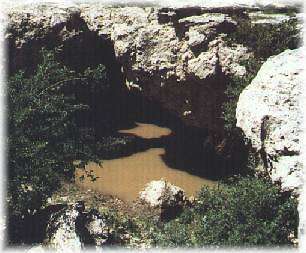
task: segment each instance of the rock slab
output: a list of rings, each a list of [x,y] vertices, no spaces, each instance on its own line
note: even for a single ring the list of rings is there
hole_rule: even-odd
[[[281,181],[282,189],[288,190],[300,191],[303,181],[303,175],[301,158],[300,154],[301,150],[302,116],[302,106],[300,103],[302,96],[302,92],[304,60],[303,52],[304,48],[292,50],[287,50],[280,54],[269,58],[262,66],[257,75],[250,84],[240,95],[236,110],[237,126],[241,128],[248,139],[252,142],[252,146],[260,153],[263,160],[264,166],[268,171],[273,181]]]
[[[140,199],[149,204],[153,207],[158,207],[171,206],[182,205],[186,200],[186,198],[184,190],[177,186],[173,185],[170,183],[164,180],[159,180],[155,181],[151,181],[151,182],[147,184],[146,188],[141,192],[139,194]]]

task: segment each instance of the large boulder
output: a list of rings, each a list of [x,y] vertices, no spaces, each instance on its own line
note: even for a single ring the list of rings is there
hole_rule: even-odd
[[[83,206],[78,204],[77,205],[68,207],[63,209],[58,212],[52,214],[47,227],[47,243],[50,248],[58,250],[78,251],[82,249],[82,241],[79,234],[77,232],[77,228],[76,223],[80,218],[83,211]]]
[[[188,200],[183,189],[168,182],[168,181],[162,179],[160,180],[152,181],[146,185],[145,189],[139,193],[139,199],[143,202],[147,204],[157,210],[158,210],[158,214],[162,220],[168,220],[175,217],[182,209],[184,205],[188,204]]]
[[[155,180],[157,181],[152,181],[146,185],[145,189],[139,193],[139,195],[140,199],[151,205],[152,207],[173,206],[183,204],[186,199],[185,193],[184,190],[177,186],[173,185],[170,183],[164,180]]]
[[[241,128],[245,134],[247,138],[251,140],[252,145],[261,155],[265,169],[267,169],[273,181],[280,181],[281,185],[284,190],[292,190],[299,192],[303,182],[303,175],[301,158],[300,154],[301,150],[301,136],[302,130],[301,126],[303,114],[300,102],[302,92],[304,59],[303,54],[304,48],[300,48],[295,50],[287,50],[280,54],[269,58],[262,66],[257,75],[250,84],[240,95],[236,110],[237,126]]]
[[[84,226],[87,230],[91,239],[91,242],[93,245],[100,246],[107,244],[109,241],[110,234],[110,230],[106,222],[106,221],[105,217],[101,216],[101,215],[98,211],[93,209],[87,214],[86,219]]]

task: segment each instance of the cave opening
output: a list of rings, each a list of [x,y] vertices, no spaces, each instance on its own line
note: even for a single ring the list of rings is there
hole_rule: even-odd
[[[109,84],[109,89],[94,89],[84,86],[78,87],[73,91],[81,102],[89,104],[90,108],[88,112],[78,115],[78,123],[81,128],[93,128],[97,139],[95,141],[103,143],[101,159],[114,160],[129,157],[135,154],[149,151],[153,149],[161,149],[165,151],[157,154],[165,167],[187,173],[183,175],[192,175],[213,181],[217,181],[225,177],[237,173],[236,164],[240,163],[240,157],[229,158],[217,152],[212,139],[211,132],[204,128],[188,125],[172,112],[168,110],[159,102],[144,96],[141,92],[128,90],[125,84],[125,77],[121,65],[116,58],[113,42],[93,32],[87,31],[65,41],[56,55],[58,59],[68,67],[78,72],[82,72],[89,67],[93,68],[101,64],[105,66]],[[120,133],[120,129],[131,129],[136,127],[138,122],[158,128],[170,128],[170,133],[166,135],[149,139],[125,133]],[[19,55],[21,59],[26,55],[31,55],[25,69],[27,74],[31,74],[37,64],[38,53],[43,44],[52,49],[55,45],[49,45],[35,40],[34,44],[26,46],[26,51]],[[37,235],[33,236],[33,232],[11,236],[27,242],[27,236],[31,233],[30,239],[32,243],[34,238],[38,242],[43,239]],[[9,74],[16,72],[16,59],[12,59]],[[17,57],[10,48],[10,58]],[[126,164],[122,162],[121,166],[124,171]],[[240,156],[246,157],[241,151]],[[145,163],[151,163],[149,158]],[[22,229],[16,228],[16,230],[24,231]],[[203,180],[196,183],[202,184]],[[194,180],[190,179],[191,185]]]
[[[244,157],[243,151],[237,157],[228,157],[217,150],[210,130],[192,125],[188,125],[174,113],[164,107],[161,102],[145,96],[141,91],[129,90],[125,84],[125,76],[115,54],[114,45],[111,40],[87,29],[81,33],[64,41],[57,51],[56,56],[64,65],[77,72],[84,72],[88,67],[94,68],[101,64],[105,66],[109,85],[108,89],[100,89],[96,87],[77,86],[74,91],[79,100],[90,106],[90,110],[77,116],[78,125],[82,128],[92,128],[95,133],[96,141],[102,142],[101,159],[116,159],[132,155],[138,152],[143,152],[152,148],[162,148],[166,151],[159,156],[167,166],[197,176],[214,180],[218,180],[237,172],[237,164],[241,163],[239,156]],[[120,133],[120,129],[130,129],[137,126],[137,122],[170,129],[171,133],[166,136],[148,139],[133,135]],[[39,47],[43,42],[35,42],[31,49],[32,59],[38,54],[33,51],[39,51]],[[29,73],[34,69],[35,60],[31,60],[28,65]],[[51,49],[59,45],[46,45]],[[11,53],[9,57],[15,57]]]
[[[88,67],[93,68],[101,64],[105,66],[109,85],[109,89],[99,89],[81,86],[76,88],[76,94],[79,100],[90,105],[90,111],[79,116],[78,123],[81,127],[90,127],[94,129],[97,140],[103,143],[101,159],[116,159],[154,148],[164,148],[166,152],[160,156],[164,163],[168,166],[197,176],[214,180],[218,180],[236,173],[240,170],[237,165],[241,160],[237,155],[229,158],[217,151],[212,135],[212,131],[192,125],[188,125],[180,118],[163,106],[160,102],[145,96],[139,91],[128,90],[125,84],[125,77],[121,66],[116,57],[113,42],[109,39],[100,36],[94,32],[87,31],[66,41],[62,46],[58,54],[59,60],[69,67],[77,72],[82,72]],[[130,129],[137,126],[136,122],[148,124],[159,127],[165,127],[171,129],[171,134],[157,138],[148,139],[133,135],[119,133],[119,129]],[[245,157],[243,148],[238,156]]]

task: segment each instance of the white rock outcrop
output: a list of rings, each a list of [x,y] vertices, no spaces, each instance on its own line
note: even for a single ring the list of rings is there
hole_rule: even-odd
[[[299,192],[303,182],[303,177],[302,165],[300,156],[301,146],[300,140],[302,131],[301,124],[303,116],[300,101],[302,93],[304,63],[303,48],[293,50],[287,50],[280,54],[269,58],[262,66],[257,75],[250,84],[240,95],[236,110],[237,126],[241,128],[256,150],[261,153],[265,167],[267,168],[273,181],[280,181],[283,189],[286,190],[290,189]]]
[[[153,181],[149,182],[143,191],[139,193],[139,198],[153,207],[167,207],[183,205],[186,200],[186,198],[184,190],[177,186],[173,185],[168,182],[164,180],[156,180],[158,181]]]
[[[90,42],[95,43],[95,39],[100,43],[110,45],[113,56],[122,68],[125,84],[128,90],[138,92],[158,102],[166,109],[172,112],[188,124],[213,129],[217,126],[222,127],[222,120],[220,116],[220,109],[224,87],[221,78],[231,75],[243,76],[247,70],[240,62],[248,58],[253,54],[245,46],[238,44],[228,45],[225,38],[236,29],[238,24],[228,13],[222,13],[222,9],[216,11],[197,8],[176,9],[170,8],[129,6],[123,7],[112,7],[97,3],[87,3],[72,5],[47,4],[43,5],[30,5],[8,9],[8,27],[5,36],[10,46],[10,56],[9,69],[16,70],[35,63],[39,49],[46,44],[50,47],[60,46],[86,39],[85,47],[91,47]],[[97,62],[105,57],[102,52],[95,55]],[[190,87],[198,92],[190,92]],[[173,94],[175,99],[169,98]],[[206,97],[201,101],[199,97]],[[77,48],[74,53],[78,54]],[[186,100],[190,101],[187,106]]]
[[[48,247],[53,250],[59,251],[72,252],[79,251],[83,248],[83,244],[79,234],[77,233],[76,222],[82,211],[75,207],[68,208],[58,213],[52,214],[49,222],[47,228],[47,237],[48,235],[47,243]]]
[[[92,240],[92,243],[97,246],[101,246],[107,243],[109,239],[110,234],[110,230],[106,222],[105,218],[102,217],[99,212],[95,210],[91,210],[87,216],[87,222],[85,223],[85,227],[89,233]]]
[[[111,52],[112,56],[121,68],[123,82],[128,90],[132,92],[138,92],[156,102],[179,118],[187,125],[205,128],[212,132],[223,133],[222,105],[224,100],[225,81],[232,76],[245,76],[246,68],[242,63],[253,54],[246,46],[233,42],[229,44],[227,38],[239,27],[240,23],[236,16],[248,19],[247,15],[239,15],[252,12],[257,14],[266,5],[272,6],[270,1],[250,1],[242,3],[234,2],[230,4],[223,1],[203,1],[198,5],[194,2],[189,6],[181,5],[171,7],[165,2],[158,6],[134,3],[129,6],[123,4],[119,6],[103,3],[98,1],[79,3],[74,1],[64,4],[55,3],[41,4],[7,6],[6,11],[8,15],[8,27],[5,36],[10,48],[9,70],[13,71],[24,67],[35,65],[40,48],[46,45],[50,48],[58,46],[68,47],[75,57],[74,62],[78,61],[78,56],[87,54],[88,48],[107,47],[106,52],[97,51],[92,57],[99,63]],[[278,1],[276,5],[281,4],[287,7],[289,1]],[[293,7],[300,1],[295,1],[288,5]],[[83,41],[82,45],[76,45],[78,41]],[[278,18],[278,23],[284,20]]]
[[[279,24],[286,21],[288,21],[292,18],[287,14],[283,14],[279,13],[275,14],[268,14],[261,12],[263,11],[259,11],[257,12],[253,12],[249,13],[249,16],[253,24]]]

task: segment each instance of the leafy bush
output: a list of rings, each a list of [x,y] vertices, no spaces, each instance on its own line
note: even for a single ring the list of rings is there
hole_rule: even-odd
[[[236,110],[239,96],[244,89],[250,84],[252,80],[256,75],[260,67],[262,62],[254,58],[250,58],[247,62],[242,63],[246,66],[246,74],[244,77],[240,77],[232,76],[227,83],[227,87],[225,91],[226,99],[222,106],[222,111],[224,122],[224,127],[227,133],[231,133],[236,126]]]
[[[292,49],[297,48],[299,43],[299,39],[297,25],[297,19],[292,18],[279,24],[252,24],[250,19],[246,19],[236,18],[238,23],[237,30],[229,35],[228,40],[229,43],[237,43],[242,44],[246,46],[251,49],[254,54],[255,58],[261,60],[265,60],[272,55],[276,55],[282,52],[287,49]]]
[[[94,70],[89,69],[82,74],[77,74],[56,61],[52,51],[42,50],[42,60],[33,76],[28,77],[20,71],[8,80],[8,155],[8,206],[10,214],[21,214],[28,210],[32,211],[39,208],[50,194],[58,187],[60,175],[71,176],[74,172],[73,160],[82,160],[80,167],[90,160],[97,160],[92,147],[77,126],[76,121],[76,116],[78,112],[85,110],[89,107],[78,103],[75,93],[71,92],[76,85],[105,85],[107,81],[104,66],[99,66]]]
[[[99,210],[101,215],[106,221],[106,223],[109,228],[110,235],[108,239],[108,244],[115,246],[133,247],[149,247],[152,243],[152,239],[155,235],[155,232],[158,228],[152,217],[140,217],[136,215],[132,216],[107,207],[104,207]]]
[[[193,246],[197,247],[206,246],[259,246],[290,245],[291,242],[289,238],[291,234],[297,235],[298,216],[297,207],[297,201],[287,192],[282,193],[278,186],[273,185],[267,179],[250,178],[233,179],[231,182],[220,184],[217,189],[203,188],[200,192],[194,208],[190,210],[186,210],[179,218],[171,221],[160,230],[156,237],[155,245],[168,246]]]

